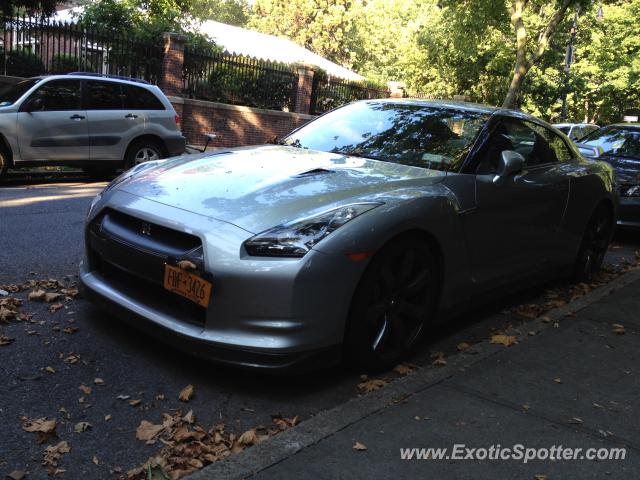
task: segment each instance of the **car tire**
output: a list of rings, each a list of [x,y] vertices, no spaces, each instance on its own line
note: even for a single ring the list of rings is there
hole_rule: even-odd
[[[133,142],[127,150],[124,161],[125,169],[129,169],[140,163],[148,161],[158,160],[166,157],[164,150],[158,142],[152,140],[142,139]]]
[[[347,359],[358,366],[373,371],[388,370],[408,356],[419,342],[434,313],[439,290],[438,263],[428,242],[408,237],[394,241],[379,251],[371,261],[361,279],[352,300],[349,316],[345,332],[344,352]]]
[[[8,169],[9,165],[9,160],[10,156],[9,153],[5,147],[0,146],[0,178],[2,178]]]
[[[586,282],[591,281],[601,268],[613,231],[613,217],[610,208],[604,204],[600,204],[592,214],[586,227],[581,241],[574,268],[573,279],[579,282]]]

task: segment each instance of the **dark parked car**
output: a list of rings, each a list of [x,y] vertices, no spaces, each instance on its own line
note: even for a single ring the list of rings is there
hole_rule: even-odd
[[[138,326],[189,351],[223,362],[270,369],[335,364],[344,354],[362,366],[377,369],[395,365],[415,347],[430,325],[494,294],[501,294],[542,278],[565,274],[588,280],[600,268],[612,232],[617,206],[613,169],[606,163],[585,160],[565,136],[545,122],[518,112],[465,103],[389,99],[356,102],[320,117],[287,136],[280,144],[233,149],[141,164],[118,178],[95,199],[86,219],[86,255],[81,266],[81,279],[88,297]]]
[[[639,228],[640,224],[640,124],[618,124],[604,127],[585,138],[578,145],[579,150],[586,156],[607,162],[613,166],[617,175],[620,203],[618,222],[619,226]]]

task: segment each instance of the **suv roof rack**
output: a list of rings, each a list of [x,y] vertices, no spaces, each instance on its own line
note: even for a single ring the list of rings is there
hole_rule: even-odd
[[[86,72],[70,72],[66,75],[72,75],[87,76],[108,78],[128,81],[145,84],[152,84],[147,81],[142,79],[124,76],[109,74],[105,74]]]

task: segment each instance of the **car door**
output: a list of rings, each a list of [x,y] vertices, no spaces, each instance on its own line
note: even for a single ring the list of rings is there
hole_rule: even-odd
[[[21,159],[28,161],[47,161],[86,160],[89,156],[89,143],[86,113],[83,106],[81,88],[81,80],[75,79],[57,79],[46,82],[30,95],[23,103],[17,115],[17,137]]]
[[[87,113],[89,121],[90,155],[91,160],[106,161],[123,161],[126,149],[132,138],[141,134],[144,129],[144,117],[131,106],[131,102],[125,90],[126,85],[119,81],[95,80],[86,80],[87,102]]]
[[[471,252],[474,277],[479,284],[490,286],[511,281],[520,276],[528,275],[548,265],[551,260],[567,202],[569,190],[569,179],[561,160],[549,141],[549,130],[532,122],[507,117],[500,120],[477,157],[475,183],[476,208],[465,216],[465,226]],[[499,180],[496,177],[499,158],[505,149],[519,152],[525,159],[524,169],[520,172]]]

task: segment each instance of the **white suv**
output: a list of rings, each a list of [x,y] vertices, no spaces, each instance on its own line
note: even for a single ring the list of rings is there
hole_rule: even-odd
[[[30,78],[0,89],[0,176],[10,167],[23,167],[45,165],[79,166],[89,174],[102,175],[120,168],[129,168],[140,162],[183,154],[186,142],[179,129],[180,119],[169,101],[159,88],[142,80],[102,75],[76,73]]]

